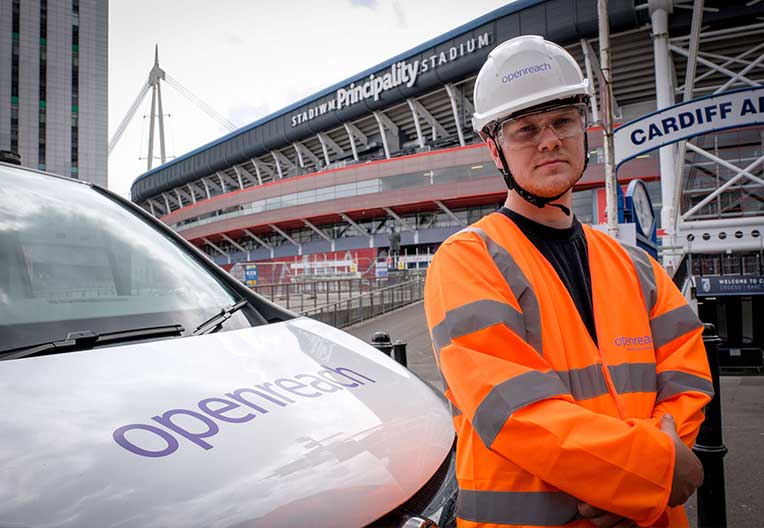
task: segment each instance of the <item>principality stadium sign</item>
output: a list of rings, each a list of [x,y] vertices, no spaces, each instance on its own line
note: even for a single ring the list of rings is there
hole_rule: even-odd
[[[326,113],[348,107],[367,99],[377,101],[382,93],[386,91],[404,84],[408,87],[412,87],[416,82],[419,75],[454,61],[492,44],[492,33],[486,32],[480,35],[472,37],[456,43],[448,49],[414,61],[400,61],[393,64],[383,73],[372,73],[364,81],[351,84],[336,91],[333,98],[329,100],[292,115],[291,120],[292,127],[302,124]]]

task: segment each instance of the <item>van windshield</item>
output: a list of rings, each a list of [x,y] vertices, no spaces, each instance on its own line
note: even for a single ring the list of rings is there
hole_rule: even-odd
[[[182,325],[189,335],[203,320],[240,299],[180,246],[128,209],[87,185],[6,166],[0,166],[0,351],[52,340],[64,339],[69,331],[111,332],[149,326]],[[238,312],[225,325],[226,330],[250,326],[245,316]]]

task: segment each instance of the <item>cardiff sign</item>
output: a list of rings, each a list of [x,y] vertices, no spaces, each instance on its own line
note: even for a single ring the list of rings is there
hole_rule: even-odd
[[[754,87],[702,97],[678,104],[647,115],[623,125],[614,131],[614,148],[616,169],[625,162],[653,150],[690,138],[723,130],[764,124],[764,87]]]

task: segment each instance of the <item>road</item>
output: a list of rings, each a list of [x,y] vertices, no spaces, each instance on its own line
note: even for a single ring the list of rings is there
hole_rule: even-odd
[[[764,376],[723,376],[719,382],[722,401],[724,442],[729,451],[724,460],[725,468],[727,503],[727,525],[731,528],[764,528]],[[367,341],[375,331],[389,332],[392,340],[401,339],[407,342],[409,368],[436,387],[442,387],[439,375],[434,363],[429,336],[426,327],[422,301],[345,329],[350,333]],[[687,503],[691,527],[696,528],[695,497]]]

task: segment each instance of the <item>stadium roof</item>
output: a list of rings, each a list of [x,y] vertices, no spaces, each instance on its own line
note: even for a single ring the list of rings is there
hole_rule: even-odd
[[[520,34],[539,34],[562,45],[572,44],[582,38],[597,37],[597,0],[517,0],[346,79],[160,166],[138,177],[132,185],[132,200],[137,202],[240,163],[324,131],[332,129],[352,120],[424,93],[446,83],[457,81],[477,72],[490,51],[497,44]],[[338,93],[356,84],[397,68],[400,63],[428,62],[434,56],[460,47],[463,55],[441,66],[419,71],[411,87],[405,82],[353,104],[337,105]],[[608,4],[611,32],[617,32],[642,27],[650,21],[645,0],[611,0]],[[689,27],[691,13],[677,11],[671,18],[671,30]],[[473,51],[464,55],[463,46],[471,42]],[[704,23],[715,17],[710,12],[704,19]],[[480,46],[473,44],[480,39]]]

